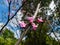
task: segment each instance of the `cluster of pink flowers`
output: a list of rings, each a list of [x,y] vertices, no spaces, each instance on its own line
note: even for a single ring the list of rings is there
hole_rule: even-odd
[[[33,31],[34,30],[36,30],[38,26],[38,25],[37,26],[34,22],[34,17],[33,16],[31,17],[27,17],[27,20],[31,23]],[[24,28],[25,28],[27,24],[23,21],[19,21],[20,26]],[[42,19],[42,17],[38,18],[37,17],[37,22],[39,23],[44,22]]]

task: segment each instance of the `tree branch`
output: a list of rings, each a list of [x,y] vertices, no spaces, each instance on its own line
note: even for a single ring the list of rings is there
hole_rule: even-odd
[[[0,32],[1,34],[4,28],[9,22],[11,20],[15,17],[14,16],[16,16],[17,12],[24,6],[25,2],[22,4],[23,5],[19,7],[19,8],[14,15],[7,21],[5,25],[1,28]]]
[[[30,28],[31,24],[30,27],[28,24],[27,28],[28,27],[22,34],[20,38],[18,40],[15,45],[19,45],[21,42],[23,38],[26,34]],[[40,3],[39,3],[36,10],[34,14],[34,20],[36,18],[40,5]]]
[[[5,25],[1,28],[0,33],[2,33],[2,31],[4,28],[8,23],[9,22],[10,10],[11,1],[8,1],[8,6],[9,4],[8,9],[8,19]]]

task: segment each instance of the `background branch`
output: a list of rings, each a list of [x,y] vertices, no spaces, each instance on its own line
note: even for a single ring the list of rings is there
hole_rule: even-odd
[[[52,32],[57,39],[59,43],[59,40],[54,31],[53,32],[53,28],[49,34],[50,36],[51,32]],[[50,23],[47,19],[48,24],[51,25]],[[51,26],[51,27],[52,27],[53,26]]]

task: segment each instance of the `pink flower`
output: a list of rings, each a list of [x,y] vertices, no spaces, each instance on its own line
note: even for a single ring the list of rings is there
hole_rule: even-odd
[[[34,23],[32,23],[32,26],[33,30],[36,30],[38,26],[39,25],[37,25]]]
[[[23,0],[23,2],[26,2],[26,0]]]
[[[39,22],[43,22],[42,18],[38,18],[37,21],[37,22],[41,23]]]
[[[6,0],[9,2],[10,2],[10,0]]]
[[[32,17],[27,17],[27,21],[28,19],[31,24],[34,20],[34,18]]]
[[[23,21],[19,21],[19,25],[24,28],[26,27],[26,23]]]

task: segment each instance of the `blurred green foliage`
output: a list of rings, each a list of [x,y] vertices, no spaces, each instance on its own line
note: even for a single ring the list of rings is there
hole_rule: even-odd
[[[14,45],[17,40],[14,36],[13,32],[11,32],[11,31],[6,29],[2,35],[0,37],[0,45]]]

